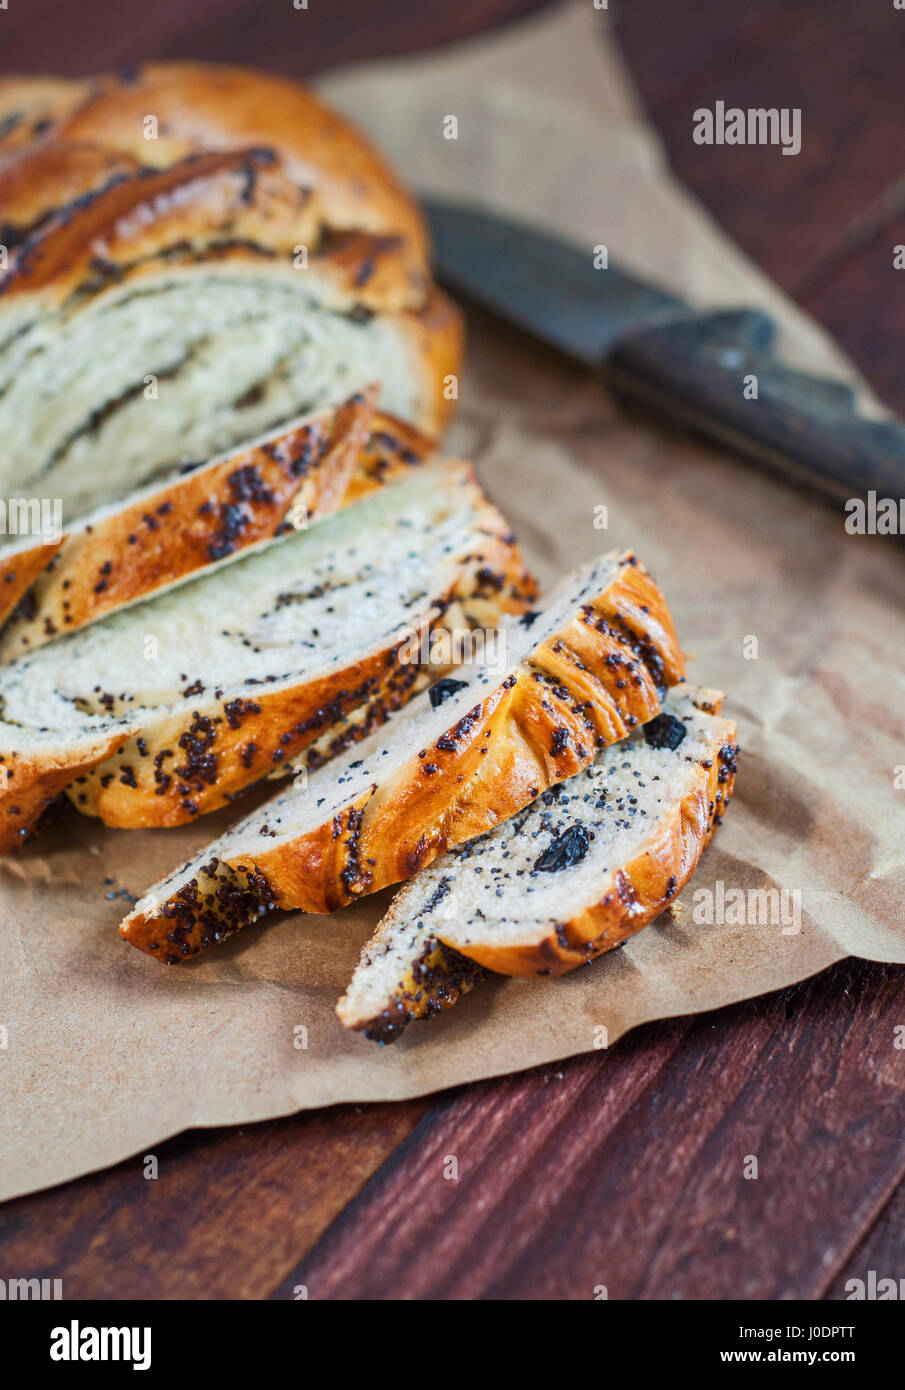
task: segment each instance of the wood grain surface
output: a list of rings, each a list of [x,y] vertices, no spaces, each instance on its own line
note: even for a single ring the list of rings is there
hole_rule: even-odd
[[[12,1273],[62,1278],[64,1298],[264,1299],[388,1157],[430,1108],[430,1101],[418,1100],[401,1105],[343,1106],[241,1128],[190,1132],[106,1171],[31,1197],[0,1205],[0,1278]],[[146,1178],[146,1158],[157,1158],[157,1177]]]
[[[591,1299],[605,1285],[611,1298],[842,1298],[851,1278],[905,1275],[905,1051],[895,1048],[895,1027],[905,1025],[905,969],[845,961],[792,989],[713,1014],[640,1028],[609,1052],[403,1104],[338,1108],[241,1129],[192,1133],[156,1147],[160,1177],[146,1181],[140,1159],[0,1208],[0,1274],[62,1276],[66,1297],[251,1298],[371,1298]],[[610,0],[629,64],[678,173],[749,253],[834,332],[890,403],[905,411],[904,300],[891,249],[905,242],[905,144],[902,139],[905,12],[856,0],[748,0],[740,6],[713,0]],[[310,0],[310,10],[238,0],[165,0],[124,10],[115,0],[13,0],[1,17],[0,69],[86,72],[146,57],[195,56],[257,63],[301,75],[359,56],[416,51],[538,9],[538,0],[464,0],[454,5],[408,0]],[[744,106],[801,106],[803,149],[797,158],[779,158],[776,149],[694,146],[692,112],[719,99]]]
[[[746,0],[745,5],[720,5],[714,0],[649,0],[614,7],[617,29],[651,117],[661,133],[676,174],[699,195],[735,239],[786,290],[835,333],[891,406],[905,412],[905,359],[890,348],[902,331],[905,295],[892,267],[893,246],[905,243],[905,151],[901,94],[905,77],[905,12],[885,3],[864,5],[855,0],[805,0],[792,6],[780,0]],[[698,146],[692,141],[693,111],[719,100],[742,107],[800,107],[802,114],[802,149],[796,157],[783,157],[771,146]]]
[[[901,970],[851,961],[789,990],[719,1013],[650,1026],[625,1038],[608,1057],[590,1056],[467,1089],[437,1106],[281,1286],[278,1298],[303,1283],[312,1298],[388,1299],[400,1288],[415,1298],[594,1298],[597,1286],[606,1286],[610,1298],[818,1298],[890,1196],[902,1174],[902,1126],[905,1115],[905,1053],[893,1045],[902,1002]],[[824,1046],[814,1049],[816,1028],[823,1032]]]

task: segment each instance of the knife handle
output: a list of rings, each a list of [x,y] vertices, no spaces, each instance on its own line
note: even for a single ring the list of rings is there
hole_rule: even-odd
[[[690,316],[629,335],[605,362],[605,377],[612,388],[751,456],[787,480],[808,483],[835,500],[860,496],[872,488],[880,496],[905,497],[905,437],[900,423],[868,419],[859,414],[854,392],[843,383],[801,373],[784,366],[775,356],[775,325],[767,315],[755,310],[731,310]]]

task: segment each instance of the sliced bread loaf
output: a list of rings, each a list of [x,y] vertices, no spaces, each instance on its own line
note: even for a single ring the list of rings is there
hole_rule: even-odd
[[[165,587],[238,551],[278,533],[290,511],[307,525],[340,507],[368,441],[375,391],[351,398],[345,405],[294,421],[232,453],[135,492],[119,502],[98,507],[69,525],[53,544],[36,545],[32,537],[19,538],[0,549],[0,621],[9,617],[0,634],[0,660],[7,660]],[[94,479],[99,496],[105,493],[104,479]]]
[[[683,678],[682,657],[665,602],[648,572],[629,554],[612,553],[562,581],[540,610],[507,622],[491,656],[464,666],[412,699],[404,711],[353,751],[308,776],[306,784],[277,796],[148,893],[121,924],[125,940],[174,964],[217,942],[273,906],[323,913],[413,874],[447,848],[473,838],[521,809],[548,787],[574,774],[594,759],[596,753],[657,713],[664,689]]]
[[[431,283],[426,228],[417,206],[358,132],[292,81],[238,68],[169,62],[71,82],[45,78],[0,79],[0,428],[0,509],[11,505],[31,527],[33,512],[62,512],[51,539],[41,530],[0,547],[0,623],[24,597],[15,628],[2,639],[4,659],[157,589],[158,576],[179,578],[197,569],[200,556],[261,538],[288,497],[315,514],[332,506],[333,459],[312,471],[299,498],[294,469],[308,447],[292,439],[298,418],[381,381],[383,406],[435,437],[455,401],[462,342],[460,313]],[[284,435],[283,459],[231,458],[220,455],[274,430]],[[377,475],[361,473],[347,501],[355,499]]]
[[[324,521],[321,525],[262,544],[150,600],[134,605],[0,667],[0,844],[7,848],[23,839],[45,801],[65,787],[78,808],[116,826],[174,825],[214,808],[304,748],[359,703],[388,710],[402,705],[419,673],[410,634],[437,622],[450,604],[480,620],[523,609],[534,588],[506,523],[482,493],[468,465],[429,464]]]
[[[379,1041],[392,1041],[412,1019],[427,1017],[451,1005],[490,970],[509,975],[559,975],[616,946],[658,915],[686,884],[732,796],[737,750],[735,724],[719,716],[722,694],[682,684],[669,692],[660,714],[618,744],[602,752],[588,768],[545,793],[521,814],[436,860],[402,888],[369,942],[337,1011],[343,1024]]]

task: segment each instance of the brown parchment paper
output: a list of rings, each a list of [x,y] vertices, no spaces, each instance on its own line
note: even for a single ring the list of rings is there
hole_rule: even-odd
[[[558,981],[495,981],[480,988],[442,1019],[412,1027],[397,1044],[382,1050],[341,1029],[332,1011],[365,939],[391,895],[380,895],[330,918],[287,915],[249,930],[193,964],[169,970],[118,941],[123,889],[136,893],[227,825],[225,813],[178,831],[114,832],[74,815],[0,868],[0,1196],[6,1198],[106,1166],[188,1127],[252,1121],[333,1102],[402,1098],[592,1049],[605,1025],[610,1045],[642,1020],[704,1010],[792,983],[847,954],[905,963],[905,789],[895,787],[905,771],[905,555],[894,541],[845,535],[841,516],[716,451],[665,435],[622,415],[594,380],[516,334],[480,317],[471,323],[469,365],[452,445],[473,458],[544,580],[610,546],[634,545],[665,587],[697,680],[724,688],[744,746],[735,801],[691,888],[674,909],[616,953]],[[789,352],[800,361],[854,375],[832,344],[749,265],[666,175],[611,47],[587,42],[587,26],[606,18],[582,3],[454,53],[334,79],[327,86],[423,185],[495,202],[594,243],[704,301],[766,303],[783,323]],[[802,929],[694,922],[694,889],[782,887],[800,894]],[[445,114],[458,114],[463,143],[451,152],[436,132]],[[608,529],[593,526],[604,506]]]

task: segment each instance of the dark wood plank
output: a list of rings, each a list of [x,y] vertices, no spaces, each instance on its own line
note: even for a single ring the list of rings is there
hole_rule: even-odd
[[[154,1147],[159,1175],[155,1181],[144,1178],[142,1155],[99,1174],[0,1206],[0,1277],[62,1277],[64,1297],[74,1299],[256,1299],[265,1298],[429,1109],[431,1101],[419,1100],[394,1105],[344,1106],[247,1127],[193,1132]]]
[[[898,347],[905,333],[905,270],[894,269],[894,250],[896,246],[905,247],[905,214],[881,220],[862,244],[840,259],[826,279],[802,296],[804,306],[844,344],[884,400],[899,411],[905,413],[905,361]]]
[[[645,1028],[623,1040],[609,1055],[585,1056],[559,1066],[474,1087],[435,1110],[281,1286],[277,1297],[304,1283],[311,1298],[430,1298],[591,1298],[600,1284],[615,1298],[776,1298],[820,1296],[905,1171],[905,1053],[893,1049],[893,1030],[905,1004],[905,969],[848,961],[799,987],[716,1014]],[[758,1180],[742,1176],[747,1154],[758,1158]],[[459,1180],[443,1180],[449,1155],[458,1160]]]
[[[52,71],[78,76],[153,58],[191,58],[258,65],[300,76],[356,59],[408,52],[456,40],[540,9],[551,0],[459,0],[453,5],[426,5],[420,0],[311,0],[308,9],[295,9],[291,0],[263,5],[240,0],[155,0],[155,4],[123,6],[122,0],[27,0],[26,4],[15,0],[1,16],[0,72]]]
[[[784,6],[780,12],[760,0],[748,21],[727,29],[723,48],[710,46],[709,24],[721,31],[716,9],[750,9],[652,0],[643,7],[626,6],[618,13],[621,35],[665,140],[675,172],[698,193],[736,239],[783,286],[793,292],[823,258],[834,254],[853,221],[884,196],[891,181],[902,174],[900,97],[905,76],[905,13],[888,4],[864,6],[853,0],[825,0],[820,5]],[[692,140],[693,111],[700,106],[712,108],[717,98],[738,107],[799,107],[802,111],[802,150],[796,157],[784,157],[776,146],[698,146]],[[675,85],[650,68],[651,33],[664,54],[684,56],[685,79]],[[702,60],[695,65],[686,54],[692,43],[686,28],[703,37]]]
[[[872,1270],[875,1277],[874,1290],[878,1279],[892,1279],[905,1282],[905,1182],[899,1187],[865,1238],[851,1254],[843,1269],[838,1272],[832,1281],[825,1296],[833,1300],[848,1300],[859,1290],[845,1287],[853,1280],[860,1280],[868,1289]],[[905,1284],[899,1282],[898,1298],[905,1296]]]
[[[698,82],[710,81],[720,83],[768,55],[796,28],[809,22],[814,10],[807,4],[790,7],[785,0],[747,0],[743,5],[718,4],[711,0],[646,0],[645,4],[610,4],[612,17],[636,82],[656,123],[662,111],[669,103],[675,103]]]

